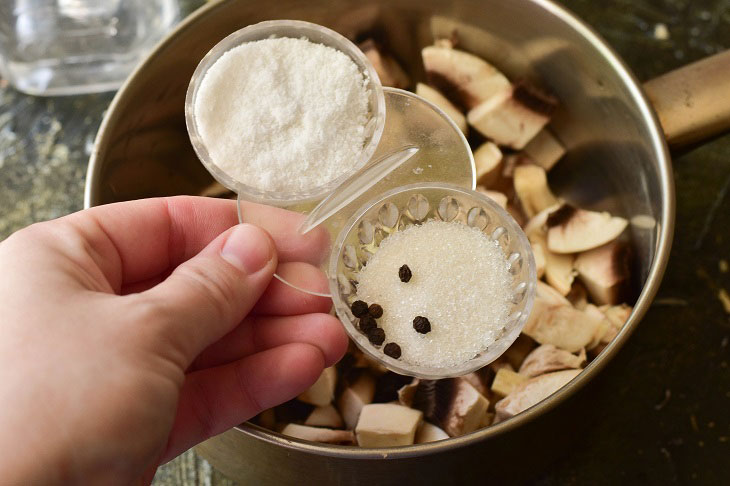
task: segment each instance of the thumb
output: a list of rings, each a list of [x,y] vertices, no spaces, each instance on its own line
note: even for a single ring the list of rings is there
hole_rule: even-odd
[[[178,266],[166,280],[141,295],[150,300],[155,314],[152,320],[162,326],[160,330],[166,339],[177,345],[188,363],[209,345],[218,340],[240,323],[258,300],[270,282],[277,264],[277,257],[273,240],[266,232],[254,225],[240,224],[223,233],[204,248],[198,255]]]

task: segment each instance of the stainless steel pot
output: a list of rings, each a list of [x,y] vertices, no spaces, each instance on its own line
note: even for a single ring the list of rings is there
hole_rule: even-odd
[[[593,379],[626,341],[647,310],[657,290],[668,259],[674,224],[674,190],[667,144],[689,144],[730,128],[730,53],[724,53],[656,79],[644,87],[658,113],[653,110],[642,87],[610,48],[588,27],[570,13],[547,0],[327,0],[260,2],[249,0],[225,0],[204,7],[180,25],[135,72],[115,98],[100,129],[88,171],[85,206],[144,197],[198,192],[212,181],[191,148],[185,128],[183,105],[187,84],[199,60],[221,38],[240,27],[266,19],[289,18],[321,23],[353,38],[366,31],[383,39],[414,76],[421,77],[420,48],[456,29],[463,47],[490,60],[512,77],[528,77],[548,87],[563,103],[551,125],[570,152],[550,174],[551,184],[561,196],[581,206],[606,209],[632,219],[631,236],[638,256],[636,305],[630,319],[612,343],[571,383],[533,408],[505,422],[462,437],[436,443],[389,449],[363,449],[314,444],[288,438],[246,423],[200,445],[198,451],[225,474],[243,481],[277,484],[371,483],[378,484],[413,482],[432,484],[510,480],[542,466],[569,441],[571,432],[582,426],[574,412],[587,405],[575,392]],[[712,95],[724,85],[724,96]],[[542,445],[549,436],[550,447]]]

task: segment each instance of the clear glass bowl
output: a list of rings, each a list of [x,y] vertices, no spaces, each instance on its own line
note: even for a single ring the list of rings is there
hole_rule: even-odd
[[[321,199],[354,173],[361,169],[372,157],[379,143],[385,122],[385,101],[380,80],[372,65],[357,46],[337,32],[319,25],[303,21],[285,20],[276,20],[263,22],[243,28],[226,37],[210,50],[198,65],[192,77],[186,94],[185,107],[186,124],[192,144],[199,158],[206,168],[222,185],[235,192],[243,199],[278,206],[289,207],[313,202]],[[351,170],[344,173],[337,178],[325,184],[305,191],[295,192],[268,191],[247,185],[230,177],[213,162],[197,129],[195,114],[195,101],[199,87],[208,69],[227,51],[244,43],[273,37],[278,38],[302,38],[334,48],[348,55],[356,64],[364,75],[369,93],[369,106],[371,117],[366,128],[368,133],[366,143],[358,161]]]
[[[520,227],[509,214],[489,198],[475,191],[444,183],[417,183],[388,191],[365,205],[353,215],[343,228],[334,244],[329,265],[329,283],[335,309],[349,336],[362,351],[394,372],[427,379],[438,379],[463,375],[487,365],[504,353],[520,334],[532,307],[536,286],[536,272],[534,258],[527,238]],[[356,289],[359,270],[377,250],[382,240],[396,231],[433,219],[450,222],[455,221],[477,228],[499,243],[510,265],[513,295],[510,301],[512,306],[509,319],[504,325],[500,337],[490,346],[468,361],[457,366],[448,368],[417,366],[385,355],[381,346],[374,346],[357,328],[350,306],[356,298]]]

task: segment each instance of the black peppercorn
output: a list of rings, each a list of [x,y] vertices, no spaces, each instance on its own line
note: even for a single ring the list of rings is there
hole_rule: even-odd
[[[398,272],[400,280],[403,282],[409,282],[412,277],[412,273],[410,269],[407,265],[403,264],[399,269],[399,272]]]
[[[371,304],[368,308],[369,315],[376,319],[382,317],[383,313],[383,309],[380,305],[373,303],[375,304]]]
[[[431,331],[431,327],[430,322],[426,317],[420,316],[416,316],[413,321],[413,326],[416,331],[420,333],[425,334]]]
[[[369,315],[364,315],[366,316],[361,317],[359,321],[359,328],[362,332],[367,334],[373,329],[377,328],[377,323],[373,317]]]
[[[357,300],[352,303],[351,308],[352,313],[356,317],[360,317],[365,316],[368,312],[368,304],[361,300]]]
[[[368,340],[374,345],[380,345],[384,342],[385,338],[385,333],[383,329],[376,327],[367,332]]]
[[[387,344],[386,344],[384,348],[384,353],[389,356],[395,359],[399,359],[401,355],[401,349],[399,345],[396,343],[392,342]]]

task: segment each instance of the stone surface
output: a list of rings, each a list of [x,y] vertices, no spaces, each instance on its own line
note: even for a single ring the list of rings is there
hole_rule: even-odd
[[[718,296],[722,289],[730,290],[730,273],[721,261],[730,262],[730,138],[725,136],[674,159],[677,194],[677,230],[669,267],[653,307],[622,351],[591,384],[579,393],[590,398],[590,430],[575,437],[575,448],[533,481],[537,485],[620,484],[723,484],[730,476],[730,319]],[[0,95],[0,239],[33,222],[53,218],[81,208],[85,170],[90,146],[102,115],[111,98],[111,94],[45,99],[24,96],[1,84]],[[564,0],[564,4],[581,16],[611,43],[640,79],[644,80],[730,46],[730,2],[723,0]],[[159,469],[154,485],[234,485],[190,451]],[[669,38],[664,38],[660,25],[665,25]]]

